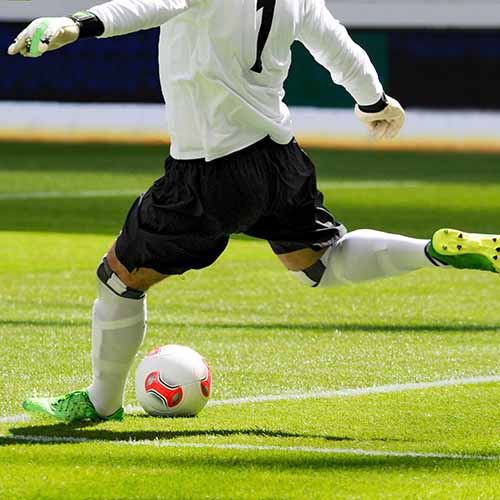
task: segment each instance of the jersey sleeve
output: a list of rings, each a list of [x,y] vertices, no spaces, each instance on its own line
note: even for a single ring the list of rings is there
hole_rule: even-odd
[[[88,10],[97,16],[101,21],[105,28],[104,32],[99,38],[105,38],[157,27],[163,24],[177,15],[187,10],[196,0],[114,0],[92,7]]]
[[[328,69],[334,82],[345,87],[359,105],[370,105],[379,101],[383,94],[383,88],[379,80],[378,75],[366,52],[352,40],[344,26],[332,16],[325,4],[324,0],[303,0],[302,18],[300,19],[297,39],[303,43],[311,53],[317,62]]]

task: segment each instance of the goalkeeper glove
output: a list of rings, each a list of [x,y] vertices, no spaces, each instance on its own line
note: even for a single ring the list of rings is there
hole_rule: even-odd
[[[54,50],[76,41],[79,37],[80,33],[80,25],[72,19],[68,17],[50,17],[36,19],[30,24],[20,33],[12,44],[8,47],[8,55],[20,54],[26,57],[38,57],[50,50]]]
[[[355,113],[359,120],[367,126],[375,139],[393,139],[398,135],[405,121],[405,113],[402,107],[398,101],[392,97],[384,96],[375,106],[365,106],[355,105]]]

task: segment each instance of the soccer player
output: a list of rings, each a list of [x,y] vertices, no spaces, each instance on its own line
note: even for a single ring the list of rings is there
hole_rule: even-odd
[[[385,95],[375,69],[364,50],[352,41],[344,27],[328,11],[323,0],[114,0],[67,17],[37,19],[21,32],[7,52],[33,58],[86,37],[110,37],[160,26],[159,59],[161,84],[166,102],[172,144],[164,175],[131,206],[121,233],[97,269],[98,297],[93,306],[92,348],[93,382],[88,388],[53,398],[30,398],[23,403],[25,410],[46,413],[64,421],[123,419],[123,395],[128,373],[145,334],[146,290],[166,277],[211,265],[223,252],[232,233],[243,233],[266,240],[287,269],[304,284],[320,288],[360,282],[433,266],[473,268],[499,272],[497,255],[500,251],[494,236],[469,234],[453,230],[438,230],[429,241],[369,230],[348,231],[323,205],[323,195],[317,190],[314,166],[293,138],[290,113],[283,101],[283,86],[291,61],[290,46],[299,39],[319,62],[330,71],[333,81],[345,87],[356,102],[355,113],[377,138],[395,138],[404,122],[404,111],[396,100]]]

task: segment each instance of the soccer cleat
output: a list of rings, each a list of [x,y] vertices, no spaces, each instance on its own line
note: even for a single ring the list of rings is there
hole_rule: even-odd
[[[58,419],[69,423],[83,421],[87,420],[92,421],[103,421],[116,420],[121,421],[124,416],[124,409],[120,408],[112,415],[105,417],[98,414],[89,398],[88,392],[84,390],[77,390],[61,396],[49,398],[32,398],[28,399],[23,402],[23,407],[26,411],[30,412],[46,414]]]
[[[496,235],[469,233],[464,232],[453,229],[440,229],[434,233],[430,244],[427,250],[430,257],[443,263],[459,269],[473,269],[482,270],[500,273],[500,235]]]

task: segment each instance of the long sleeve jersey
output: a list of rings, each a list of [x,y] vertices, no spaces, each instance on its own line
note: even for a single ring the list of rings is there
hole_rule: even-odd
[[[160,82],[165,101],[171,141],[171,155],[177,159],[203,158],[210,161],[242,149],[269,135],[276,143],[287,144],[293,136],[290,112],[283,101],[284,95],[283,85],[291,65],[291,46],[295,40],[301,41],[319,63],[329,70],[334,82],[343,86],[360,105],[375,104],[382,97],[383,90],[375,69],[365,51],[352,40],[345,29],[330,13],[323,0],[113,0],[90,9],[104,24],[105,30],[102,37],[110,37],[160,26],[159,55]]]

